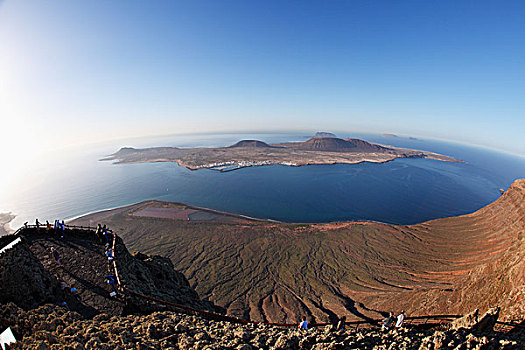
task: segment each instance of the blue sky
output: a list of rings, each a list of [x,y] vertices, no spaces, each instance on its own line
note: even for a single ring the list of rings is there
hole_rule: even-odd
[[[525,2],[449,1],[260,1],[42,1],[6,0],[0,3],[0,116],[5,133],[0,144],[4,150],[14,143],[27,155],[38,150],[108,139],[160,134],[247,130],[334,130],[387,133],[446,139],[485,146],[525,155]],[[36,137],[44,131],[61,136],[49,138]],[[29,140],[22,145],[17,141],[20,134],[25,134]]]

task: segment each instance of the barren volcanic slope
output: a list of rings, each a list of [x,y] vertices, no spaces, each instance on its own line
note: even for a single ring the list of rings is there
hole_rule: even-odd
[[[242,140],[229,147],[231,148],[240,147],[256,147],[271,148],[273,147],[264,142],[256,140]]]
[[[518,180],[495,202],[472,214],[406,226],[371,223],[298,224],[282,224],[245,221],[241,223],[194,220],[176,220],[130,215],[147,207],[170,207],[160,202],[146,202],[118,210],[91,215],[78,219],[76,223],[93,223],[100,220],[116,229],[131,249],[168,256],[202,296],[227,309],[229,313],[254,320],[295,321],[307,313],[318,321],[344,314],[354,317],[378,317],[380,312],[404,308],[412,315],[444,313],[464,313],[476,308],[484,309],[500,304],[504,318],[523,317],[525,310],[525,271],[523,237],[525,230],[525,180]]]
[[[159,162],[174,162],[193,170],[204,168],[215,168],[219,170],[224,166],[239,168],[250,166],[255,166],[277,164],[296,166],[312,164],[327,164],[344,163],[353,164],[365,161],[369,162],[382,163],[398,158],[425,158],[451,162],[459,162],[455,159],[435,153],[377,145],[358,139],[343,139],[332,137],[316,137],[304,142],[294,142],[269,145],[261,141],[253,140],[243,140],[229,147],[207,148],[191,148],[159,147],[142,149],[122,148],[117,152],[102,160],[116,160],[120,163]]]
[[[290,144],[289,148],[314,151],[335,152],[381,152],[379,153],[387,152],[385,153],[392,152],[393,149],[374,144],[358,139],[348,139],[344,140],[339,138],[312,138],[310,140],[296,144]]]

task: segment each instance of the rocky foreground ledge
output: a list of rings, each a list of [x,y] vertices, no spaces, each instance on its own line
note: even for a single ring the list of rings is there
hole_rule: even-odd
[[[83,319],[81,315],[50,304],[26,312],[12,303],[3,306],[0,312],[1,322],[9,322],[14,332],[20,340],[9,349],[69,350],[98,349],[102,350],[117,349],[236,349],[240,350],[257,349],[436,349],[524,349],[525,339],[524,334],[483,331],[475,327],[454,329],[447,330],[442,326],[431,329],[415,328],[404,328],[386,333],[377,329],[349,330],[332,332],[329,327],[314,328],[308,331],[295,328],[283,328],[261,325],[240,325],[222,321],[215,321],[173,312],[158,312],[147,315],[111,316],[100,314],[89,320]]]
[[[225,316],[220,314],[221,309],[207,301],[201,300],[183,275],[174,270],[172,263],[167,258],[130,253],[117,235],[110,239],[116,263],[108,266],[103,238],[77,226],[70,226],[63,239],[49,230],[28,228],[13,237],[0,237],[0,246],[19,241],[0,255],[0,332],[9,327],[18,341],[7,349],[69,350],[114,349],[266,349],[505,349],[525,349],[525,334],[521,325],[512,330],[493,331],[501,308],[492,308],[480,317],[477,311],[456,320],[451,324],[411,326],[385,333],[380,331],[377,327],[357,330],[349,327],[344,331],[332,332],[330,327],[317,327],[310,330],[301,330],[296,326],[286,327],[255,324],[243,324],[227,322]],[[125,288],[121,288],[122,296],[112,297],[103,278],[110,267],[117,265],[121,281]],[[59,277],[79,291],[80,298],[62,294],[58,282]],[[53,262],[50,251],[53,246],[62,253],[61,263]],[[151,298],[162,300],[173,308],[169,311],[164,306],[150,303]],[[204,318],[193,316],[197,309]],[[191,315],[178,312],[186,309]]]

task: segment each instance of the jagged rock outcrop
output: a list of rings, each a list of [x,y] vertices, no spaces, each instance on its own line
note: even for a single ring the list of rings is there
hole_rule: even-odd
[[[118,272],[119,271],[122,283],[126,288],[138,293],[173,303],[180,304],[202,310],[223,312],[222,308],[216,307],[210,302],[201,300],[184,275],[174,269],[173,263],[167,258],[156,256],[151,256],[141,253],[130,254],[121,239],[117,237],[116,251]],[[139,298],[133,298],[133,306],[142,308],[143,312],[145,307],[149,310],[158,309],[158,305],[152,305]]]
[[[479,313],[479,309],[475,309],[475,310],[465,315],[464,316],[453,321],[450,328],[454,330],[457,330],[461,328],[472,328],[478,321]]]
[[[495,307],[490,309],[482,316],[480,320],[473,328],[475,330],[482,332],[489,332],[493,330],[495,326],[499,316],[500,309],[499,307]]]
[[[469,329],[476,331],[485,332],[489,332],[493,330],[495,326],[499,316],[500,308],[496,307],[488,310],[483,316],[479,317],[479,310],[477,309],[470,313],[458,319],[453,321],[450,328],[453,330],[457,330],[462,328]]]
[[[523,335],[508,335],[501,333],[479,333],[464,329],[443,331],[435,329],[402,328],[386,333],[376,329],[367,329],[357,330],[348,328],[343,331],[332,332],[329,327],[314,328],[307,331],[294,328],[284,328],[262,325],[241,325],[220,321],[214,321],[172,312],[157,312],[149,315],[109,316],[102,313],[90,320],[83,320],[80,315],[55,306],[46,305],[32,311],[25,311],[12,304],[0,307],[0,317],[10,323],[15,335],[19,340],[11,349],[28,349],[55,350],[66,349],[83,350],[116,349],[261,349],[273,350],[316,349],[429,349],[520,349],[525,339]]]

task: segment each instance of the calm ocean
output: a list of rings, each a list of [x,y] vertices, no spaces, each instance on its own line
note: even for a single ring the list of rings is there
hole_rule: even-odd
[[[66,219],[90,212],[126,205],[150,199],[173,201],[256,217],[291,222],[317,222],[369,220],[401,224],[410,224],[437,218],[473,212],[498,198],[500,188],[506,189],[516,178],[525,178],[525,158],[459,144],[372,135],[338,133],[338,137],[358,137],[372,142],[437,152],[464,160],[466,165],[419,159],[404,159],[382,164],[324,165],[299,167],[273,166],[246,168],[226,173],[210,170],[191,171],[171,163],[115,165],[97,160],[123,147],[172,146],[184,147],[229,145],[242,139],[259,139],[270,143],[286,141],[304,141],[308,137],[299,134],[219,135],[179,136],[129,140],[74,150],[46,160],[46,165],[27,169],[27,174],[13,187],[0,196],[0,212],[11,212],[17,216],[10,226],[18,228],[24,221]]]

